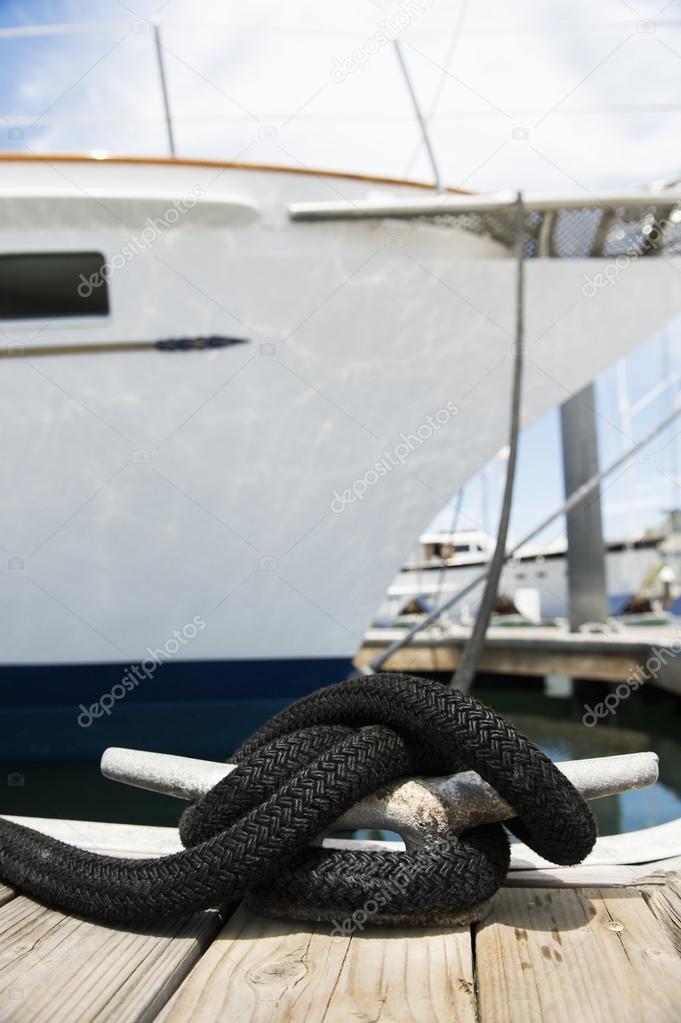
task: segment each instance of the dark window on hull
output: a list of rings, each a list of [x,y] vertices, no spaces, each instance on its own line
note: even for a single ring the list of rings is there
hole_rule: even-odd
[[[108,285],[101,273],[105,260],[101,253],[92,252],[0,254],[0,319],[48,319],[62,317],[100,316],[109,314]]]

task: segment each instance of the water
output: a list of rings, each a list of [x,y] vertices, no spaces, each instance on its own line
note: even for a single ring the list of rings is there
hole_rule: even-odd
[[[590,805],[596,817],[600,835],[634,831],[663,823],[681,817],[681,742],[678,736],[678,713],[671,700],[663,699],[650,705],[624,709],[614,717],[589,729],[582,724],[579,707],[570,708],[570,701],[549,698],[536,691],[497,691],[478,694],[480,698],[513,722],[518,729],[530,738],[553,760],[557,761],[649,751],[657,753],[660,763],[660,778],[656,784],[643,789],[592,801]]]
[[[579,706],[567,700],[548,698],[538,690],[506,687],[492,690],[475,690],[479,698],[500,712],[541,747],[554,761],[653,750],[660,758],[660,781],[653,787],[591,802],[602,835],[636,830],[681,817],[681,743],[678,736],[678,711],[675,702],[656,692],[653,701],[636,707],[622,707],[616,716],[589,729],[581,723]],[[0,812],[11,814],[175,826],[184,804],[174,799],[116,784],[102,778],[96,759],[76,761],[13,758],[0,761]],[[223,760],[243,736],[243,722],[230,726],[229,719],[218,706],[203,707],[185,715],[181,752],[206,756],[207,729],[214,728],[212,757]],[[157,708],[153,733],[147,733],[145,747],[170,752],[176,751]],[[277,709],[269,702],[261,708],[263,720]]]

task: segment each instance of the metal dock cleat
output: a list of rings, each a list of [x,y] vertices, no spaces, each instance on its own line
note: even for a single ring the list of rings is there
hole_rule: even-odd
[[[396,833],[403,839],[407,849],[417,847],[425,836],[459,832],[486,823],[501,822],[515,816],[514,810],[475,771],[466,771],[448,777],[410,778],[386,785],[348,809],[322,839],[323,846],[336,846],[347,841],[328,837],[335,831],[366,829],[386,830]],[[166,754],[113,747],[105,751],[101,760],[101,772],[106,778],[144,789],[191,801],[197,800],[236,768],[235,764],[212,762]],[[653,785],[658,779],[658,756],[651,751],[631,754],[560,762],[555,765],[588,801]],[[382,848],[382,843],[370,842],[365,847]]]

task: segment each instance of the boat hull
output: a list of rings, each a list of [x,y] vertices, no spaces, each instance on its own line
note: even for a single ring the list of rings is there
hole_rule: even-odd
[[[1,491],[4,572],[0,580],[0,616],[4,624],[2,660],[6,666],[133,664],[153,655],[172,662],[347,660],[356,649],[406,551],[433,514],[506,442],[514,339],[514,264],[508,252],[493,240],[428,224],[378,222],[305,224],[288,222],[287,204],[308,199],[407,194],[405,188],[321,176],[209,167],[19,161],[3,166],[1,252],[96,250],[111,260],[143,225],[144,196],[158,217],[159,201],[200,190],[211,205],[204,213],[186,213],[111,275],[109,317],[3,323],[4,345],[23,346],[24,356],[5,361],[0,379],[0,422],[6,442]],[[527,368],[523,397],[525,426],[568,397],[681,308],[681,277],[669,259],[632,261],[625,285],[585,291],[584,271],[594,274],[606,261],[532,260],[527,265]],[[58,345],[210,335],[243,336],[248,343],[206,352],[57,355]],[[55,345],[55,356],[30,358],[32,344]],[[53,201],[60,189],[71,201]]]

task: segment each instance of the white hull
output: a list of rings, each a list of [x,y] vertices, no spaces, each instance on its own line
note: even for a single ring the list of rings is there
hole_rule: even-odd
[[[185,659],[343,657],[353,654],[405,552],[442,504],[506,443],[514,318],[514,266],[500,244],[460,232],[402,223],[289,223],[286,207],[294,201],[409,195],[408,188],[321,176],[209,167],[47,162],[0,162],[0,253],[96,249],[110,258],[141,223],[145,195],[153,206],[201,187],[216,204],[214,214],[190,214],[116,273],[110,283],[111,315],[105,320],[0,323],[4,344],[48,344],[222,334],[245,336],[250,343],[212,352],[109,354],[5,360],[0,365],[0,418],[3,436],[0,613],[4,626],[2,658],[6,664],[135,661],[200,615],[207,627],[175,655]],[[527,265],[528,366],[523,398],[524,424],[534,422],[681,309],[681,260],[632,261],[623,283],[603,288],[591,299],[582,295],[583,273],[593,274],[608,261],[532,260]],[[458,412],[412,447],[405,463],[373,479],[375,465],[450,403]],[[225,195],[256,206],[260,214],[248,224],[230,223]],[[340,512],[333,500],[360,480],[367,492]],[[129,191],[131,203],[106,198],[107,190]]]

